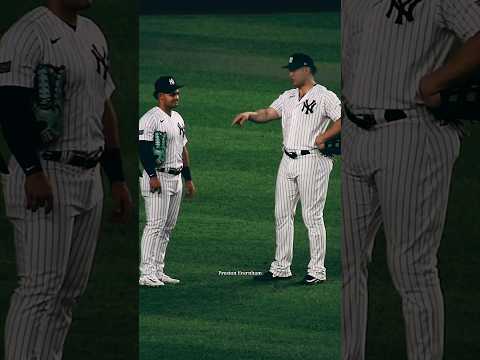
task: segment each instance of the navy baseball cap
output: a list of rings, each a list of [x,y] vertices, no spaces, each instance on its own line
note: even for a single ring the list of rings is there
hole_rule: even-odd
[[[310,67],[315,73],[316,69],[316,68],[312,58],[309,56],[305,54],[301,53],[297,53],[290,55],[289,60],[287,65],[283,66],[283,68],[286,68],[292,71],[300,68],[305,66]]]
[[[184,86],[185,85],[182,85],[178,84],[173,76],[162,76],[156,80],[155,85],[154,97],[157,98],[159,93],[164,93],[169,94],[173,93],[178,89]]]

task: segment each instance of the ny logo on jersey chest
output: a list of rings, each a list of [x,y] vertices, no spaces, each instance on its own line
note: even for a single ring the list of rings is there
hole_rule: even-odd
[[[180,136],[185,137],[185,128],[183,127],[178,123],[177,122],[177,126],[179,130],[179,135],[182,135]]]
[[[97,62],[97,73],[100,74],[103,78],[105,81],[107,78],[107,74],[109,69],[108,60],[108,56],[104,47],[102,50],[104,51],[101,54],[95,44],[92,44],[92,48],[91,51]]]
[[[316,105],[316,101],[314,100],[313,99],[310,103],[308,99],[303,102],[303,106],[301,111],[306,113],[305,114],[307,115],[314,112],[314,108]]]
[[[391,0],[391,4],[389,9],[386,15],[390,19],[395,9],[397,13],[395,24],[403,25],[404,18],[409,22],[414,22],[413,12],[415,8],[419,3],[424,0]]]

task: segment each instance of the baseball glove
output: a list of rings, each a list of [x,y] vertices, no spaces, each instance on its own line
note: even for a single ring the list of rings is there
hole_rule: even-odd
[[[480,77],[478,76],[468,83],[462,86],[452,88],[445,90],[440,93],[441,99],[441,104],[439,107],[430,109],[434,115],[436,119],[446,123],[457,123],[467,121],[480,121]]]
[[[328,140],[324,143],[325,147],[319,151],[323,154],[328,157],[332,157],[335,155],[340,155],[341,153],[341,135],[339,134],[334,137]]]
[[[35,70],[34,89],[33,110],[35,117],[35,128],[39,137],[40,146],[47,146],[57,141],[61,134],[62,128],[62,124],[65,96],[65,86],[66,72],[64,66],[58,67],[46,64],[39,64]]]
[[[167,139],[166,132],[155,131],[154,134],[154,140],[153,153],[157,167],[159,167],[165,164],[166,151]]]

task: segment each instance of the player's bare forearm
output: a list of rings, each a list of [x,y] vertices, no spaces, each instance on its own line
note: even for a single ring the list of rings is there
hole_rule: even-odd
[[[323,140],[326,141],[332,138],[333,138],[341,132],[341,119],[337,119],[323,134]]]
[[[120,141],[118,121],[112,102],[109,98],[105,103],[105,107],[103,117],[103,130],[105,141],[105,150],[101,160],[103,168],[111,183],[111,190],[114,207],[112,219],[114,222],[125,223],[129,220],[133,209],[133,202],[124,177],[120,148]]]
[[[103,117],[103,130],[105,141],[105,145],[106,149],[120,148],[120,140],[119,131],[118,120],[113,104],[109,98],[105,103],[105,107]]]
[[[435,94],[452,86],[459,82],[468,78],[474,71],[480,67],[480,32],[465,42],[455,53],[444,66],[442,66],[430,74],[426,75],[422,80],[421,87],[421,92],[427,94],[425,95]]]
[[[236,125],[241,126],[247,121],[251,121],[257,123],[265,123],[270,121],[275,120],[280,118],[280,116],[276,110],[272,108],[265,109],[260,109],[256,111],[252,112],[246,112],[238,114],[233,120],[232,125]]]
[[[274,109],[270,108],[266,108],[268,109],[261,109],[257,110],[250,115],[249,120],[256,123],[265,123],[279,118],[279,115]]]
[[[196,193],[196,188],[192,180],[192,178],[189,165],[190,165],[190,159],[189,152],[187,146],[183,147],[182,155],[183,163],[182,176],[184,179],[187,192],[187,197],[190,198],[194,197]]]
[[[118,128],[118,122],[117,115],[113,106],[112,102],[109,98],[105,103],[105,109],[103,113],[103,134],[105,138],[105,148],[120,148],[120,138]]]
[[[183,162],[183,167],[189,167],[190,165],[190,158],[188,149],[186,145],[183,148],[182,156]]]
[[[105,150],[103,153],[101,160],[102,166],[109,179],[112,186],[116,184],[125,184],[125,177],[123,172],[122,159],[120,151],[120,139],[118,127],[118,120],[112,103],[109,98],[105,103],[105,107],[102,120],[103,124],[103,133],[105,140]]]

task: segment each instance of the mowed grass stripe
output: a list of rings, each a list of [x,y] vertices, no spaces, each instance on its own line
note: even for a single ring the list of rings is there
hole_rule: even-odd
[[[140,25],[141,34],[147,35],[140,40],[149,42],[151,34],[159,32],[163,35],[201,35],[213,38],[218,37],[238,39],[260,39],[268,42],[280,38],[289,43],[308,43],[312,36],[308,34],[321,32],[324,36],[317,41],[322,42],[329,42],[333,44],[338,44],[338,30],[340,26],[340,18],[338,13],[315,13],[311,14],[303,13],[279,14],[253,15],[246,14],[238,15],[218,15],[214,16],[196,15],[172,16],[143,16]]]

